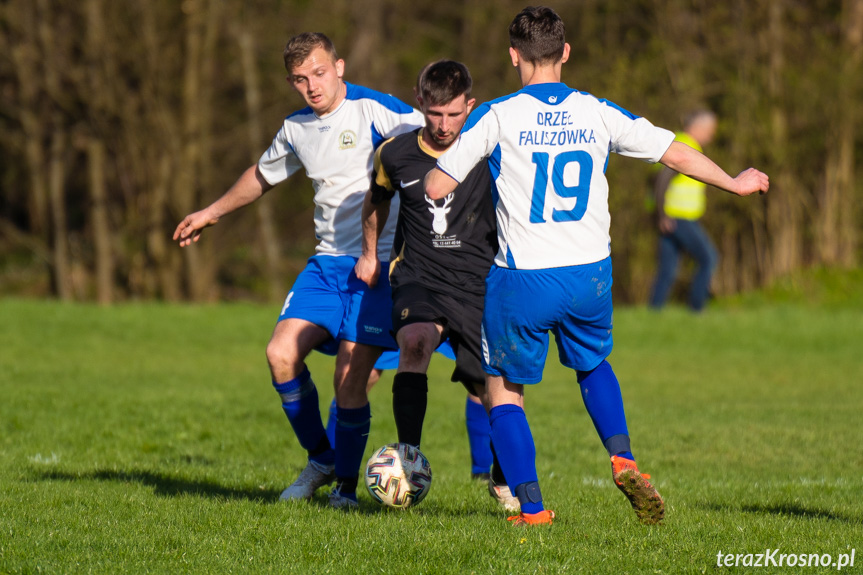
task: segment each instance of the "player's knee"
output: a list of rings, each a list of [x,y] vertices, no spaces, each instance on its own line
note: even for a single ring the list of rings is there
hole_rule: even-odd
[[[303,361],[297,356],[296,349],[281,342],[274,338],[270,340],[266,348],[266,355],[269,366],[274,372],[287,370],[291,370]]]
[[[427,360],[431,355],[433,351],[433,344],[424,334],[415,332],[408,332],[399,338],[400,350],[404,360],[410,363],[421,362]]]
[[[280,363],[280,351],[272,339],[267,345],[266,350],[266,356],[268,364],[272,367],[275,363],[276,364]]]

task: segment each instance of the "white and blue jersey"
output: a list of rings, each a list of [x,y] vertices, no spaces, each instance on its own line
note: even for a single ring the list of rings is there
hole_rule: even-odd
[[[499,251],[486,281],[486,296],[482,327],[483,366],[487,373],[503,376],[515,383],[528,384],[540,382],[548,348],[548,331],[555,334],[561,363],[578,371],[595,369],[613,349],[608,185],[605,175],[610,152],[654,162],[660,161],[675,135],[608,102],[557,83],[528,85],[516,93],[482,105],[470,115],[457,142],[438,160],[437,166],[460,183],[477,163],[487,158],[492,173],[498,228]]]
[[[269,184],[276,185],[303,168],[314,185],[316,254],[297,278],[285,301],[279,321],[290,318],[306,320],[327,330],[332,337],[319,348],[322,352],[334,354],[342,340],[387,348],[397,347],[391,333],[391,293],[387,277],[383,273],[376,288],[370,288],[355,276],[354,266],[362,251],[362,205],[369,189],[375,148],[384,140],[411,131],[425,123],[422,114],[392,96],[362,87],[346,83],[346,97],[333,112],[320,117],[307,107],[287,117],[271,145],[258,162],[258,169]],[[391,212],[378,244],[379,258],[388,261],[398,213],[397,205]]]
[[[605,171],[610,152],[654,162],[659,160],[673,141],[674,134],[628,112],[613,104],[559,83],[528,85],[514,94],[480,105],[469,117],[457,141],[438,161],[438,167],[460,183],[478,162],[487,157],[491,169],[497,194],[496,210],[499,246],[496,265],[513,269],[544,269],[598,262],[610,255],[608,188]]]
[[[308,107],[288,116],[269,148],[259,160],[258,167],[264,178],[272,185],[280,183],[302,168],[313,182],[315,209],[315,232],[319,243],[316,248],[317,255],[349,255],[358,258],[362,253],[361,213],[365,195],[369,189],[375,148],[384,140],[416,129],[424,125],[423,115],[394,97],[366,88],[346,83],[346,97],[334,111],[319,117]],[[397,200],[393,200],[389,218],[378,243],[380,259],[389,259],[398,211]]]

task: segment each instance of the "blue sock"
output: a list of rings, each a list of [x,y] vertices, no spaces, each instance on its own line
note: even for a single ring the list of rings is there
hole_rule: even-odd
[[[631,450],[622,397],[618,381],[608,361],[603,361],[598,367],[591,371],[578,371],[577,375],[585,407],[593,422],[599,436],[610,456],[616,455],[634,460]]]
[[[335,457],[335,474],[342,487],[343,495],[354,493],[356,489],[358,474],[362,461],[370,428],[370,420],[371,416],[370,405],[366,405],[362,407],[353,409],[337,407],[336,444],[339,446]]]
[[[489,417],[490,421],[492,438],[500,465],[512,492],[518,494],[522,512],[530,514],[537,513],[544,510],[538,487],[538,481],[535,462],[536,454],[534,441],[523,409],[517,405],[505,404],[492,409]],[[525,489],[525,486],[536,485],[536,489]],[[531,498],[524,497],[524,491],[532,494]]]
[[[337,405],[335,397],[334,397],[330,405],[328,419],[326,427],[326,434],[329,442],[332,447],[335,448],[335,436],[337,417]]]
[[[491,429],[488,415],[484,406],[467,399],[465,411],[466,424],[471,454],[472,466],[471,473],[476,474],[489,473],[493,460],[491,448]]]
[[[299,376],[287,382],[281,383],[273,382],[274,387],[281,397],[283,409],[301,445],[309,454],[309,459],[325,465],[332,465],[335,460],[335,454],[327,440],[320,413],[317,390],[306,368]]]

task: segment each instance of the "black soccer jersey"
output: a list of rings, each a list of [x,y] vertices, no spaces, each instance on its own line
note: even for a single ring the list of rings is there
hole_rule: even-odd
[[[392,198],[397,190],[400,195],[400,208],[390,270],[390,279],[393,289],[408,283],[418,283],[430,289],[455,296],[461,293],[483,296],[485,292],[485,279],[498,248],[495,216],[491,190],[492,182],[487,162],[480,162],[447,198],[432,201],[424,192],[423,180],[427,172],[435,167],[439,154],[422,144],[421,129],[389,140],[377,149],[372,186],[372,202],[377,203]]]

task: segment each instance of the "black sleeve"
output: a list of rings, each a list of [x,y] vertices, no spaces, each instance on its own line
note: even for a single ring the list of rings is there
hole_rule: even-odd
[[[388,140],[379,146],[375,153],[373,170],[370,189],[372,193],[371,200],[372,204],[378,204],[392,199],[395,194],[395,190],[391,182],[385,166],[386,162],[383,153],[386,146],[391,140]]]

